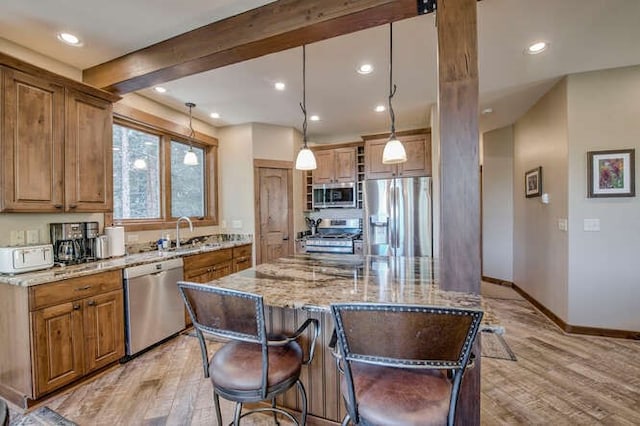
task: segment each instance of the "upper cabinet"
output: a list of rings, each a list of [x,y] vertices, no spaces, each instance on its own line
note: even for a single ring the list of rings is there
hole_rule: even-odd
[[[0,76],[2,83],[0,94],[0,150],[2,158],[0,201],[0,212],[112,212],[112,101],[115,97],[107,93],[103,98],[94,95],[99,90],[87,87],[83,92],[84,85],[77,82],[66,83],[63,77],[56,78],[43,71],[31,73],[8,67],[0,67]],[[6,56],[0,56],[0,60],[7,60]]]
[[[398,135],[398,139],[403,143],[407,156],[407,161],[399,164],[382,164],[382,156],[388,137],[378,137],[366,138],[365,145],[365,179],[383,179],[399,177],[408,177],[431,176],[431,136],[429,131],[424,131],[416,134],[402,135]]]
[[[318,150],[314,152],[316,158],[317,168],[312,172],[314,184],[322,184],[348,182],[355,182],[357,174],[356,165],[357,148],[354,146],[341,148]]]

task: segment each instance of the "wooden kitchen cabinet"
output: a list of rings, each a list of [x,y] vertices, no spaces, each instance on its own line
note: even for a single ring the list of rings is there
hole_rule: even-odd
[[[112,212],[112,101],[118,97],[24,64],[0,53],[0,73],[2,78],[0,140],[2,159],[0,202],[0,212]],[[7,66],[3,63],[19,68],[23,66],[28,72]]]
[[[233,248],[233,272],[235,273],[252,267],[252,244],[240,246]]]
[[[356,147],[344,147],[342,148],[319,150],[313,152],[316,158],[317,168],[312,172],[314,184],[343,183],[341,182],[355,182],[357,174],[356,163],[356,158],[357,154]]]
[[[383,164],[382,160],[383,151],[389,136],[382,138],[377,137],[365,140],[365,179],[385,179],[397,177],[412,177],[431,176],[431,143],[430,132],[425,133],[405,135],[398,135],[398,139],[403,143],[407,154],[407,162],[398,164]]]
[[[33,397],[37,398],[118,360],[124,356],[124,311],[122,281],[120,270],[31,287],[29,291],[29,304],[31,312],[31,331],[33,338]]]

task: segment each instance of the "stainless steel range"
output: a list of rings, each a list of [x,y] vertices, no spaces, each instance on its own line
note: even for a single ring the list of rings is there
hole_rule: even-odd
[[[306,253],[328,253],[351,254],[361,252],[361,247],[362,223],[360,219],[323,219],[317,226],[317,232],[313,235],[306,237]]]

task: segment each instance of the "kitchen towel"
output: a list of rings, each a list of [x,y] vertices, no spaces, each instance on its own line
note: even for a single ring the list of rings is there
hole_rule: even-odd
[[[105,233],[108,237],[109,241],[110,255],[112,257],[125,256],[125,250],[124,227],[118,226],[112,226],[110,227],[105,227],[104,229]]]

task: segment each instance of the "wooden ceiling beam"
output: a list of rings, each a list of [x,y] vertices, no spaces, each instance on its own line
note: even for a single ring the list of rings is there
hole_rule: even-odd
[[[318,41],[419,15],[416,0],[279,0],[264,6],[218,21],[84,70],[83,82],[114,93],[124,94],[180,78]]]

